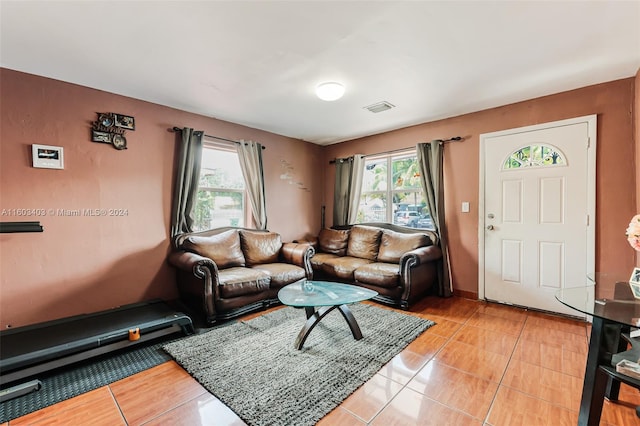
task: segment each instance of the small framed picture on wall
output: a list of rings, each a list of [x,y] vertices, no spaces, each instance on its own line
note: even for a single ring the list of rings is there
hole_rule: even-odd
[[[123,129],[130,130],[135,130],[135,124],[134,117],[130,116],[126,116],[121,114],[114,114],[115,120],[114,122],[115,126]]]
[[[111,133],[94,130],[92,130],[92,142],[112,143],[112,135]]]
[[[64,160],[63,147],[34,144],[33,143],[32,148],[33,168],[40,168],[64,169]]]

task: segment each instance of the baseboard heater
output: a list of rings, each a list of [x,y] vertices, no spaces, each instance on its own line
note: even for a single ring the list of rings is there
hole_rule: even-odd
[[[100,312],[75,316],[33,325],[11,329],[0,332],[0,402],[20,396],[40,388],[41,384],[35,375],[76,362],[175,333],[194,334],[194,328],[191,320],[186,314],[176,311],[159,299],[146,302],[131,304]],[[28,382],[16,383],[27,378],[33,379]]]

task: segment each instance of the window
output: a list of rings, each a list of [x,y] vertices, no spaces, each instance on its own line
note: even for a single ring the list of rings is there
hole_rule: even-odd
[[[503,165],[503,169],[509,169],[529,167],[548,167],[566,165],[566,161],[564,155],[556,148],[552,146],[542,145],[528,145],[517,150],[510,155],[505,161]]]
[[[245,184],[237,153],[234,145],[215,142],[205,142],[203,149],[200,176],[194,215],[194,231],[198,231],[227,226],[245,226],[245,213],[246,199]]]
[[[420,173],[415,150],[389,155],[372,157],[366,160],[361,194],[356,223],[375,222],[385,222],[413,228],[428,229],[434,229],[432,220],[426,202],[420,179]]]

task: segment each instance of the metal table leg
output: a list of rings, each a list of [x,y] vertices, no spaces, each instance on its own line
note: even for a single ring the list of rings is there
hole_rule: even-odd
[[[305,341],[315,326],[329,313],[335,309],[338,309],[348,324],[355,340],[360,340],[363,336],[355,318],[347,305],[338,305],[336,306],[329,306],[323,307],[315,311],[313,307],[305,307],[305,312],[307,317],[307,321],[299,333],[294,344],[295,348],[299,350],[303,347]]]
[[[598,317],[594,316],[593,321],[586,366],[578,422],[578,426],[599,426],[605,393],[616,397],[620,382],[613,382],[607,374],[599,369],[599,365],[610,365],[612,353],[616,352],[620,344],[620,338],[621,326]]]

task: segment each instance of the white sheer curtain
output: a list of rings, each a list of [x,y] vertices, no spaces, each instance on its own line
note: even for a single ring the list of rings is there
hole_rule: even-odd
[[[267,229],[266,205],[262,156],[262,145],[256,142],[240,140],[237,146],[237,151],[251,206],[252,215],[257,229]]]
[[[203,131],[195,131],[191,128],[183,128],[181,132],[182,136],[182,141],[179,152],[172,207],[171,235],[172,237],[185,232],[192,232],[192,228],[194,220],[193,213],[199,182],[202,148]]]

